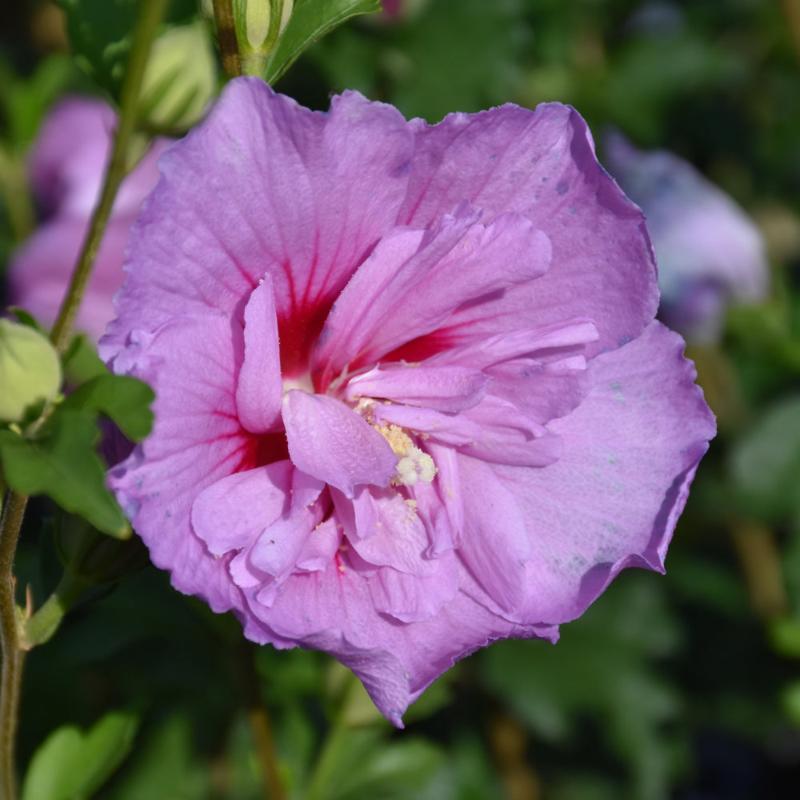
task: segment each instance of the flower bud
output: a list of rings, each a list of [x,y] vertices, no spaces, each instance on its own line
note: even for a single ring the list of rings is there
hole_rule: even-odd
[[[244,60],[261,61],[269,55],[289,22],[294,6],[294,0],[234,0],[233,9],[237,40]]]
[[[31,327],[0,318],[0,422],[18,422],[22,420],[27,409],[35,404],[52,400],[57,396],[61,383],[61,366],[57,353],[45,336]]]
[[[145,123],[158,127],[184,129],[198,121],[215,92],[216,82],[213,53],[205,27],[201,22],[173,27],[160,36],[154,43],[144,78],[140,114]]]

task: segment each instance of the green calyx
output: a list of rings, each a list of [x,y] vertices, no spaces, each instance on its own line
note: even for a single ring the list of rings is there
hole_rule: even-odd
[[[294,0],[233,0],[233,13],[237,40],[245,73],[258,74],[261,67],[273,50],[290,19],[294,5]]]

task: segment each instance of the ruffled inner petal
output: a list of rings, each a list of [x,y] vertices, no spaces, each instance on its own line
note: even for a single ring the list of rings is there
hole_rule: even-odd
[[[319,523],[319,514],[311,510],[308,510],[277,520],[262,533],[249,552],[249,560],[253,567],[274,578],[279,578],[293,571],[313,528]]]
[[[285,508],[282,514],[261,528],[230,562],[229,569],[233,581],[242,588],[257,588],[261,594],[260,602],[268,605],[273,601],[282,583],[298,569],[300,560],[315,558],[314,551],[309,551],[309,541],[316,528],[321,524],[329,505],[328,496],[322,494],[325,488],[323,483],[303,473],[290,465],[288,478],[284,487]]]
[[[417,513],[416,502],[393,490],[381,492],[368,488],[363,488],[353,502],[355,513],[351,516],[345,508],[341,515],[350,546],[366,562],[374,566],[389,566],[401,572],[420,575],[430,574],[436,569],[435,562],[425,556],[429,543],[428,535],[424,524]],[[337,510],[350,501],[338,495]]]
[[[322,331],[318,347],[312,355],[312,368],[323,390],[348,365],[352,368],[375,363],[383,356],[407,342],[439,328],[462,306],[513,286],[531,281],[547,271],[551,250],[548,238],[523,217],[515,214],[502,215],[488,224],[478,223],[479,214],[467,207],[461,207],[424,232],[400,229],[384,238],[355,274],[336,301]]]
[[[515,497],[498,479],[491,467],[478,460],[462,457],[460,461],[465,507],[465,527],[459,550],[459,555],[485,594],[475,598],[502,614],[519,615],[526,596],[526,564],[532,552],[523,514]]]
[[[386,440],[360,416],[343,403],[329,396],[309,394],[301,390],[294,389],[286,393],[283,404],[283,418],[286,429],[290,458],[299,469],[338,489],[348,496],[352,496],[356,486],[364,484],[387,486],[394,472],[397,460]]]
[[[369,582],[370,593],[377,611],[384,613],[403,623],[419,622],[433,617],[455,596],[459,586],[457,560],[453,551],[448,551],[432,563],[432,569],[423,573],[416,572],[412,574],[389,567],[377,569]]]
[[[345,395],[348,400],[355,401],[362,397],[377,398],[398,401],[408,405],[419,406],[452,413],[458,412],[477,404],[483,396],[488,379],[479,370],[463,366],[450,366],[402,365],[393,364],[383,367],[377,367],[350,380]]]
[[[238,377],[236,391],[236,403],[240,421],[245,429],[254,433],[261,433],[273,430],[280,419],[282,392],[282,386],[277,318],[271,277],[266,275],[250,296],[244,312],[244,355]]]
[[[541,327],[529,328],[496,335],[475,343],[449,348],[423,361],[423,366],[460,365],[481,369],[490,380],[487,388],[488,392],[513,404],[529,418],[541,424],[566,414],[578,405],[587,392],[585,350],[598,336],[597,328],[590,320],[577,319]]]
[[[296,566],[299,571],[310,572],[317,572],[327,569],[333,562],[334,557],[340,545],[342,536],[340,526],[335,518],[331,517],[319,524],[309,534],[297,560]]]
[[[560,452],[559,438],[524,415],[514,405],[494,396],[487,396],[477,405],[459,414],[452,414],[396,404],[377,404],[372,412],[376,420],[421,432],[438,443],[457,448],[462,452],[492,462],[541,467],[556,461]]]
[[[279,517],[285,510],[293,467],[289,461],[280,461],[269,465],[233,474],[219,480],[201,492],[194,501],[191,512],[193,531],[205,542],[211,554],[220,556],[232,550],[237,550],[251,545],[264,529]]]

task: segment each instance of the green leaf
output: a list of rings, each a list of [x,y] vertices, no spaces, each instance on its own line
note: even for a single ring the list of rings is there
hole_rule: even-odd
[[[774,649],[781,654],[788,657],[800,658],[800,621],[793,618],[787,617],[773,620],[770,624],[769,631],[771,641]]]
[[[130,534],[130,528],[119,506],[105,485],[105,469],[95,450],[99,435],[95,415],[89,411],[62,407],[55,410],[36,439],[28,440],[10,430],[0,431],[0,459],[5,479],[12,489],[30,495],[47,495],[65,510],[83,517],[100,530],[118,538],[127,538]]]
[[[82,385],[65,399],[63,405],[64,409],[89,410],[103,414],[113,420],[127,437],[135,441],[140,441],[148,435],[153,425],[153,414],[149,407],[155,397],[151,388],[140,380],[127,376],[114,375],[109,373],[95,377]]]
[[[62,727],[49,736],[34,755],[26,775],[22,796],[23,800],[88,800],[110,777],[130,752],[138,724],[137,717],[128,712],[114,712],[105,716],[86,733],[73,726]]]
[[[444,761],[443,753],[435,746],[421,739],[405,739],[392,742],[382,748],[349,775],[349,786],[342,786],[343,791],[334,796],[354,800],[380,797],[401,799],[415,796],[416,791],[424,788]]]
[[[8,311],[14,315],[19,323],[28,327],[32,328],[45,336],[48,336],[48,331],[35,319],[36,318],[24,309],[16,306],[9,306]]]
[[[135,23],[138,4],[136,0],[60,0],[66,15],[66,27],[73,50],[80,65],[96,82],[114,96],[118,96],[131,43],[131,34]]]
[[[733,451],[730,465],[732,478],[739,492],[739,500],[748,511],[771,520],[776,519],[780,520],[800,509],[800,400],[800,396],[793,396],[770,408],[737,444]]]
[[[420,116],[434,122],[451,111],[477,111],[492,105],[497,105],[519,94],[521,85],[520,58],[531,43],[530,31],[519,0],[460,0],[452,3],[431,3],[415,23],[398,42],[398,47],[387,50],[383,58],[385,69],[390,78],[389,98],[407,117]]]
[[[783,688],[781,692],[781,702],[785,713],[789,718],[794,726],[800,726],[800,681],[793,681]]]
[[[550,797],[554,800],[618,800],[626,795],[620,783],[601,774],[595,774],[571,770],[567,775],[555,782],[551,790]]]
[[[66,27],[72,48],[80,65],[95,81],[115,98],[119,98],[119,93],[131,44],[131,38],[140,4],[139,0],[59,0],[66,14]],[[172,0],[167,17],[168,22],[180,22],[196,14],[196,3],[191,0]]]
[[[694,91],[722,87],[735,88],[746,74],[741,58],[729,50],[691,32],[680,32],[675,34],[636,39],[627,46],[619,49],[607,76],[596,75],[594,81],[589,75],[584,89],[588,103],[599,106],[608,116],[632,135],[645,142],[657,142],[664,129],[664,120],[673,107],[672,103],[692,86]],[[664,70],[663,65],[668,62],[674,65],[671,70]]]
[[[154,800],[161,798],[172,800],[199,800],[208,796],[208,776],[203,766],[197,762],[192,753],[192,734],[190,721],[184,716],[175,714],[163,722],[144,743],[140,745],[115,784],[115,789],[110,796],[115,800]]]
[[[271,84],[278,80],[305,49],[351,17],[362,14],[379,11],[381,7],[380,0],[296,0],[290,20],[275,49],[267,60],[264,75],[265,80]]]
[[[323,790],[314,796],[326,800],[370,800],[374,798],[403,800],[424,789],[444,762],[443,755],[439,749],[425,740],[412,738],[399,741],[386,741],[385,730],[372,726],[365,728],[350,728],[337,749],[335,762],[329,765]]]
[[[431,778],[426,786],[415,791],[413,797],[417,800],[480,800],[503,797],[504,792],[490,761],[490,753],[484,742],[479,738],[477,726],[464,726],[464,729],[448,747],[447,758]]]
[[[47,111],[68,86],[72,77],[73,69],[68,56],[64,54],[56,54],[48,57],[40,62],[30,77],[23,78],[13,73],[0,77],[0,103],[3,107],[5,119],[8,127],[7,141],[11,148],[17,152],[23,152],[29,147],[35,136]]]
[[[99,357],[92,341],[84,334],[78,334],[73,339],[63,357],[63,368],[66,382],[70,385],[80,385],[98,376],[108,374],[108,369]]]

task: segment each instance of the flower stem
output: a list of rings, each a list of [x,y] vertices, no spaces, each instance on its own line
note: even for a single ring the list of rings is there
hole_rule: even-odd
[[[0,800],[13,800],[16,796],[15,761],[15,745],[24,652],[19,645],[19,625],[15,594],[15,580],[13,574],[13,564],[27,501],[24,495],[10,493],[6,501],[0,525],[0,651],[2,655],[2,664],[0,678]]]
[[[241,57],[239,51],[232,5],[232,0],[213,0],[213,5],[217,36],[223,68],[228,78],[232,78],[242,75]]]
[[[143,0],[133,35],[133,42],[122,87],[120,115],[100,197],[93,213],[84,243],[58,316],[51,333],[51,339],[56,349],[63,353],[69,343],[73,326],[118,190],[127,171],[128,152],[137,122],[139,96],[151,45],[166,8],[167,0]],[[16,791],[14,755],[24,652],[21,647],[20,628],[15,597],[15,582],[13,571],[16,549],[27,503],[27,496],[11,491],[6,501],[0,523],[0,642],[2,646],[2,673],[0,677],[0,800],[15,800]]]
[[[133,43],[122,86],[119,119],[100,197],[93,212],[88,231],[66,295],[51,333],[51,340],[58,351],[63,353],[69,344],[73,325],[119,188],[127,172],[129,149],[137,124],[139,97],[151,45],[166,8],[167,0],[143,0],[133,35]]]

